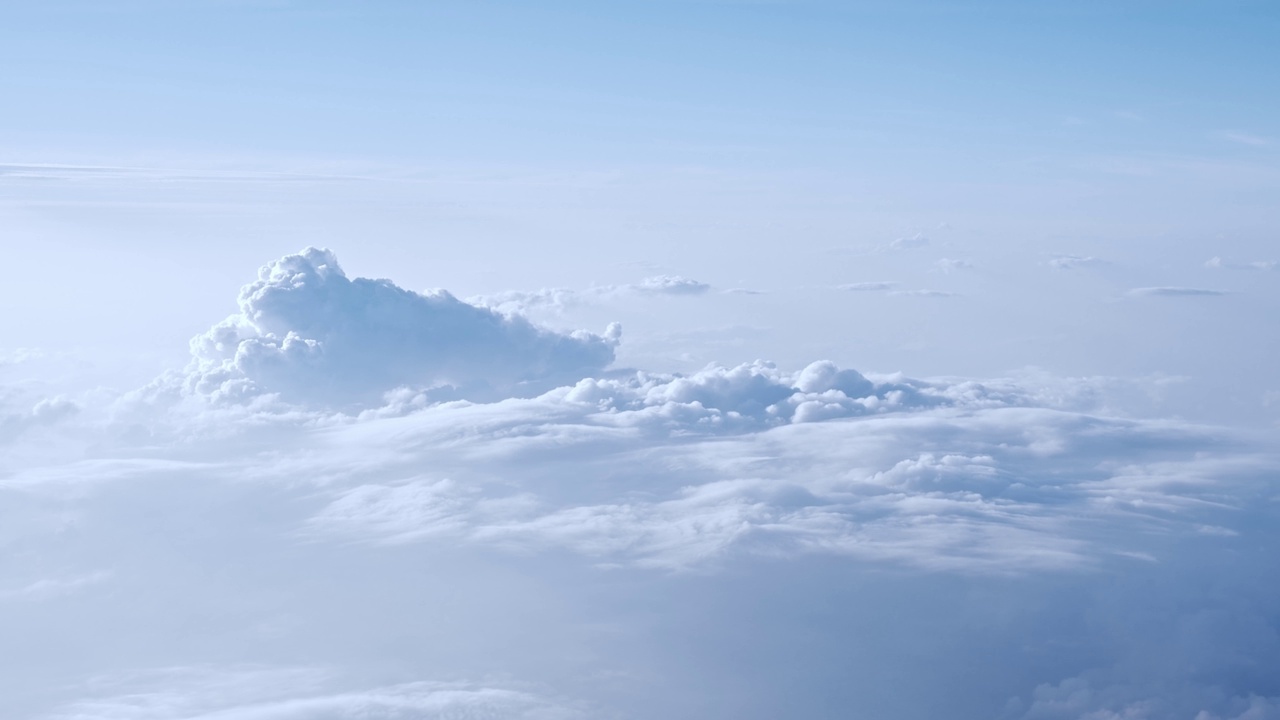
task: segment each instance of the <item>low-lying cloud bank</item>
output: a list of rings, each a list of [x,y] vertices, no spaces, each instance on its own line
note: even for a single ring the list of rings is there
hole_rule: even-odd
[[[760,360],[681,375],[610,368],[619,332],[556,334],[518,315],[342,274],[331,252],[310,249],[270,264],[240,294],[240,311],[192,342],[192,365],[114,403],[22,400],[1,430],[72,437],[39,463],[9,455],[0,480],[0,549],[24,548],[0,593],[12,616],[0,629],[84,621],[91,629],[66,641],[94,647],[122,643],[134,605],[152,608],[145,624],[196,635],[177,643],[158,630],[138,666],[159,668],[42,708],[41,718],[502,718],[645,717],[645,698],[672,695],[665,714],[707,692],[699,717],[849,716],[933,718],[946,706],[959,718],[1018,720],[1275,720],[1280,704],[1280,580],[1272,562],[1280,549],[1280,454],[1273,433],[1122,415],[1111,406],[1124,381],[1037,375],[985,380],[866,374],[822,360],[788,370]],[[553,693],[503,682],[419,683],[476,642],[488,648],[461,678],[508,673],[504,657],[533,656],[520,670],[592,704],[565,703]],[[347,666],[357,683],[275,667],[296,651],[336,665],[395,651],[401,674]],[[221,632],[238,638],[230,657],[270,667],[202,669]],[[720,666],[763,678],[753,687],[717,676]],[[714,655],[715,643],[751,642],[746,651]],[[39,616],[37,605],[57,602],[65,609]]]

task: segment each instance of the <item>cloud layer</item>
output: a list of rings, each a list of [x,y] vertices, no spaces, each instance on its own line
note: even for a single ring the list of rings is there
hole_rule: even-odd
[[[0,474],[0,548],[7,559],[0,591],[0,633],[22,642],[56,638],[56,650],[8,666],[0,690],[22,716],[48,720],[238,720],[443,718],[866,717],[1034,720],[1271,720],[1280,706],[1280,584],[1271,568],[1280,547],[1280,459],[1273,431],[1125,415],[1117,398],[1160,390],[1141,380],[1057,377],[1041,371],[985,380],[864,373],[825,359],[787,368],[760,359],[680,374],[610,368],[619,334],[563,334],[537,327],[509,307],[501,311],[343,274],[330,252],[310,249],[269,264],[240,294],[240,311],[194,341],[192,366],[122,398],[99,392],[68,400],[11,392],[9,428],[47,451],[5,454]],[[686,293],[684,282],[650,282],[654,293]]]

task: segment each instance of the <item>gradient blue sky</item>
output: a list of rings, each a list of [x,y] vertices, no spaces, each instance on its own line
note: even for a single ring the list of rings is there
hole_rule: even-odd
[[[767,357],[796,367],[819,355],[887,372],[990,374],[1033,365],[1068,374],[1214,375],[1213,398],[1227,395],[1220,381],[1256,371],[1276,347],[1256,330],[1279,308],[1270,273],[1208,273],[1203,264],[1218,256],[1229,267],[1274,261],[1280,215],[1280,101],[1273,90],[1280,14],[1266,2],[900,3],[692,2],[520,3],[135,2],[13,4],[0,31],[4,232],[23,264],[56,269],[65,286],[51,285],[43,273],[18,273],[0,293],[17,346],[170,348],[171,356],[127,365],[153,372],[179,359],[185,339],[225,312],[246,268],[311,244],[334,247],[354,274],[394,278],[407,288],[446,287],[463,297],[509,290],[628,283],[660,270],[727,287],[772,292],[772,300],[669,315],[622,317],[633,331],[723,328],[757,318],[775,334],[738,333],[743,349],[733,357],[694,352],[681,368]],[[964,295],[962,302],[869,304],[866,296],[835,301],[814,289],[861,282],[894,282]],[[1192,299],[1154,311],[1114,303],[1133,288],[1169,286],[1229,291],[1212,311]],[[1101,260],[1084,281],[1044,271],[1058,254]],[[932,245],[907,263],[873,252],[894,240],[921,235]],[[1197,398],[1217,418],[1265,413],[1257,401],[1230,404]],[[936,273],[940,259],[967,261],[977,272]],[[816,343],[829,326],[859,341]],[[1227,359],[1205,347],[1239,347]],[[614,316],[584,318],[600,327]]]

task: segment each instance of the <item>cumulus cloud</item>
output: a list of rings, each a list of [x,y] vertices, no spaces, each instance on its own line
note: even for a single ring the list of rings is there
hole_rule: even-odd
[[[66,398],[57,397],[41,399],[28,409],[22,411],[0,414],[0,444],[11,442],[30,429],[55,424],[76,414],[80,409],[79,405]]]
[[[289,401],[343,405],[367,402],[398,386],[451,386],[474,392],[554,384],[597,372],[610,363],[620,330],[613,325],[603,337],[583,331],[565,335],[538,327],[525,319],[465,303],[442,291],[418,293],[399,288],[388,280],[348,279],[329,250],[309,248],[263,266],[256,281],[241,289],[238,312],[191,341],[194,360],[185,384],[194,393],[220,398],[243,398],[265,393],[277,394]]]

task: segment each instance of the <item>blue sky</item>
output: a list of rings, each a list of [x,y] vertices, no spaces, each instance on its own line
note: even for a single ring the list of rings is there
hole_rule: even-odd
[[[16,651],[0,661],[0,715],[35,720],[731,719],[1270,720],[1280,719],[1280,535],[1280,380],[1280,101],[1275,91],[1280,12],[1271,2],[290,2],[7,2],[0,25],[0,240],[8,265],[0,308],[0,633]]]
[[[13,9],[4,39],[9,103],[4,128],[12,142],[77,156],[149,157],[161,153],[379,161],[399,165],[444,162],[593,166],[723,162],[768,168],[845,169],[850,161],[871,165],[929,162],[944,169],[977,158],[1010,161],[1042,154],[1155,153],[1241,158],[1247,136],[1264,137],[1277,121],[1276,99],[1267,89],[1277,19],[1266,3],[774,3],[240,3],[54,3]]]

